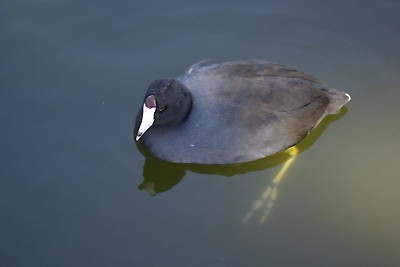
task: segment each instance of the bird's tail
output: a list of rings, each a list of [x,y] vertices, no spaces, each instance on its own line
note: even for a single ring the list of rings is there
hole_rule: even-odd
[[[351,100],[351,96],[348,94],[339,90],[330,88],[328,89],[324,89],[327,93],[329,97],[330,101],[330,103],[328,107],[327,114],[335,114],[346,104]]]

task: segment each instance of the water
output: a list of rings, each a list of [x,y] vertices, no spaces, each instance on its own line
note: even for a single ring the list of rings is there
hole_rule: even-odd
[[[400,266],[399,208],[400,190],[398,146],[400,81],[400,25],[398,1],[262,1],[233,2],[143,1],[33,1],[20,0],[0,2],[0,148],[0,219],[0,266]],[[352,94],[353,100],[340,114],[329,118],[299,145],[300,154],[293,159],[285,153],[244,165],[219,167],[185,166],[162,163],[134,145],[131,134],[136,113],[149,82],[156,78],[177,77],[189,64],[206,58],[224,60],[255,58],[264,59],[298,68]],[[290,164],[282,179],[275,177],[281,168]]]

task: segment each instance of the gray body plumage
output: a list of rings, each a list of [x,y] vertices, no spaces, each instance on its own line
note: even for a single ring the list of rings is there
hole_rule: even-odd
[[[251,161],[265,157],[285,149],[296,144],[308,134],[326,115],[335,113],[350,100],[349,95],[333,89],[329,89],[319,80],[309,75],[284,66],[270,63],[266,61],[251,60],[220,63],[206,66],[194,66],[186,74],[176,79],[188,88],[192,95],[192,109],[184,121],[177,125],[160,125],[149,129],[142,139],[145,146],[156,156],[167,161],[185,163],[216,164],[224,164]]]

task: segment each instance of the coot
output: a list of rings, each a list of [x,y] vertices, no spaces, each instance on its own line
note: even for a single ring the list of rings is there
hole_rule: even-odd
[[[179,163],[222,164],[245,162],[262,158],[291,147],[303,139],[325,116],[335,113],[350,100],[350,95],[330,87],[312,76],[284,66],[260,60],[245,60],[206,65],[195,64],[183,75],[175,79],[156,80],[151,83],[144,97],[143,104],[138,113],[134,134],[137,142],[142,142],[151,153],[164,160]]]

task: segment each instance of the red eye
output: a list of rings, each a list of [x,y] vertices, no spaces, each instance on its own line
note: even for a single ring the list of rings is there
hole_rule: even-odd
[[[145,100],[145,106],[150,109],[153,108],[157,107],[156,106],[156,100],[154,95],[149,95]]]

